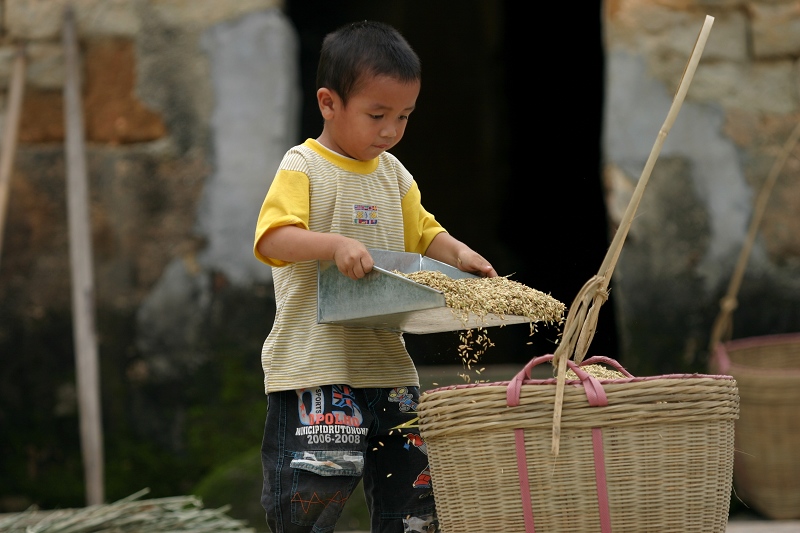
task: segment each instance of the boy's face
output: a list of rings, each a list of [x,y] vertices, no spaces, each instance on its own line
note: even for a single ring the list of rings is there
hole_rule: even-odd
[[[359,160],[370,160],[395,146],[403,137],[410,113],[414,110],[420,87],[420,82],[403,83],[395,79],[384,76],[377,76],[364,80],[352,95],[345,108],[338,94],[323,88],[318,91],[318,99],[325,122],[323,133],[318,140],[325,146],[343,155]]]

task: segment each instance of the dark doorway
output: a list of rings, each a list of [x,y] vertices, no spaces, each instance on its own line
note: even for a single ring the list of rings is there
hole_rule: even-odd
[[[560,24],[560,10],[538,6],[533,17],[524,2],[471,0],[461,2],[377,3],[367,0],[342,3],[287,1],[286,10],[300,37],[300,62],[304,104],[299,141],[320,135],[321,121],[315,98],[315,75],[319,48],[324,35],[344,23],[366,18],[390,22],[404,34],[423,60],[423,83],[418,105],[403,141],[392,151],[417,178],[426,208],[453,234],[492,261],[499,273],[548,293],[568,305],[586,281],[599,270],[609,243],[601,180],[601,132],[604,82],[600,0],[589,0],[570,10],[568,21]],[[496,346],[487,355],[486,362],[521,363],[556,349],[557,328],[543,327],[532,337],[525,325],[490,330],[489,334]],[[405,335],[408,346],[418,364],[453,364],[459,361],[457,332],[425,335]],[[602,307],[596,334],[588,355],[619,356],[611,301]]]

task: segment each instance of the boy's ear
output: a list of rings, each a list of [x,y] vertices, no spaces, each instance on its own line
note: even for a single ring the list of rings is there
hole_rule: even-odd
[[[317,94],[318,105],[324,120],[328,120],[334,117],[334,101],[335,99],[332,91],[327,88],[323,87],[318,89]]]

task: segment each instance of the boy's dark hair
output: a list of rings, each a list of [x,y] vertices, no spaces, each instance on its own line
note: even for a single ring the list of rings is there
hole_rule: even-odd
[[[350,96],[358,89],[358,85],[364,77],[382,75],[404,82],[421,81],[421,63],[418,56],[398,30],[385,23],[364,20],[359,22],[349,23],[326,35],[323,41],[317,73],[317,88],[324,87],[336,92],[346,106]]]

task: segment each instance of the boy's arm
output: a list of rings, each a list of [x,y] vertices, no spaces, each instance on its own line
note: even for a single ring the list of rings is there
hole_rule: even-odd
[[[479,254],[470,248],[465,244],[459,241],[446,232],[440,232],[434,237],[426,251],[425,255],[433,259],[446,263],[463,271],[473,273],[485,277],[497,277],[497,273],[489,262]]]
[[[262,256],[278,259],[284,262],[293,262],[315,260],[333,260],[341,273],[353,279],[360,279],[373,269],[374,262],[367,249],[360,241],[337,234],[316,232],[293,225],[287,225],[270,229],[260,238],[256,245],[256,249]]]
[[[298,171],[278,170],[261,208],[256,226],[254,249],[255,254],[258,259],[272,266],[281,267],[293,262],[316,260],[334,260],[339,270],[345,275],[357,280],[372,270],[374,263],[366,248],[359,241],[335,234],[315,232],[308,229],[309,211],[309,181],[306,173]]]
[[[429,243],[423,254],[431,258],[445,263],[467,272],[473,273],[486,277],[494,277],[498,275],[489,262],[465,244],[452,237],[436,220],[434,216],[426,211],[421,204],[421,194],[417,185],[409,176],[410,183],[407,190],[402,199],[402,206],[404,221],[404,242],[406,251],[418,252],[425,242]]]

